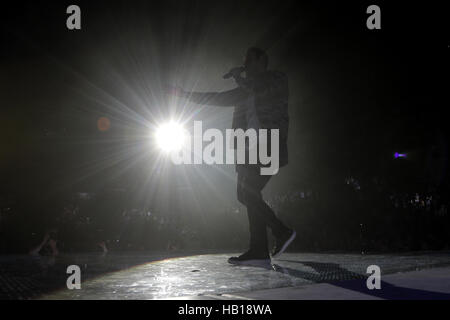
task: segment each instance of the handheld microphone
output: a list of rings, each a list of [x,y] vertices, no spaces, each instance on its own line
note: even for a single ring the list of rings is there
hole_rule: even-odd
[[[232,69],[227,73],[223,76],[223,79],[228,79],[232,77],[235,71],[240,71],[240,73],[244,72],[245,71],[245,67],[241,66],[242,67],[237,67]]]

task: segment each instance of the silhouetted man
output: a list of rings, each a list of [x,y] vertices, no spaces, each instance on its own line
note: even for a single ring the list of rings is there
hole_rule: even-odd
[[[287,140],[289,119],[288,114],[288,81],[286,75],[280,72],[267,70],[268,62],[267,54],[261,49],[253,47],[248,49],[243,67],[233,68],[224,78],[233,77],[238,86],[237,88],[223,92],[187,92],[180,88],[170,88],[170,93],[187,99],[198,104],[230,107],[234,105],[233,124],[233,129],[255,129],[258,133],[258,129],[279,129],[279,167],[285,166],[288,162]],[[257,164],[236,164],[236,170],[238,174],[237,193],[238,200],[246,206],[249,221],[250,239],[250,247],[248,251],[237,257],[231,257],[228,262],[237,264],[259,262],[270,262],[267,239],[267,227],[269,227],[276,239],[274,248],[271,253],[273,258],[279,256],[293,240],[296,235],[295,231],[288,228],[278,219],[272,210],[263,200],[261,192],[272,176],[260,174],[260,169],[263,165],[258,159]],[[246,149],[247,155],[249,146],[247,142]],[[270,145],[270,133],[267,140]],[[245,77],[240,76],[245,71]],[[269,146],[266,150],[270,150]]]

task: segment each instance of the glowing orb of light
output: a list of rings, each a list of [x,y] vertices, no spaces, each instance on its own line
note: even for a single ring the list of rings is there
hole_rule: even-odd
[[[178,151],[182,148],[183,144],[188,136],[188,132],[184,129],[182,125],[176,122],[172,121],[171,122],[165,123],[159,126],[156,130],[155,134],[156,142],[159,148],[166,152]]]
[[[111,124],[110,120],[106,117],[100,117],[97,121],[97,127],[99,131],[104,132],[108,130],[109,130]]]

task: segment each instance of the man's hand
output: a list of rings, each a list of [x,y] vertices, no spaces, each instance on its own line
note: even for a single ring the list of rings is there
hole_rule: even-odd
[[[168,95],[176,96],[180,97],[185,95],[187,93],[182,88],[178,86],[166,85],[164,88],[165,93]]]

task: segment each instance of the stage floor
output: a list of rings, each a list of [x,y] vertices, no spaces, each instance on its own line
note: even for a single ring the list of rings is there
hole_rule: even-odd
[[[113,253],[103,254],[79,254],[61,255],[57,258],[21,255],[0,255],[0,299],[381,299],[450,299],[450,252],[424,252],[420,253],[371,255],[345,254],[285,253],[278,259],[272,260],[272,266],[256,267],[231,265],[227,263],[228,256],[236,254],[190,254]],[[367,267],[371,265],[378,265],[381,270],[381,290],[368,290],[366,286]],[[78,265],[81,271],[81,289],[69,290],[66,285],[67,278],[71,275],[66,272],[69,265]]]

